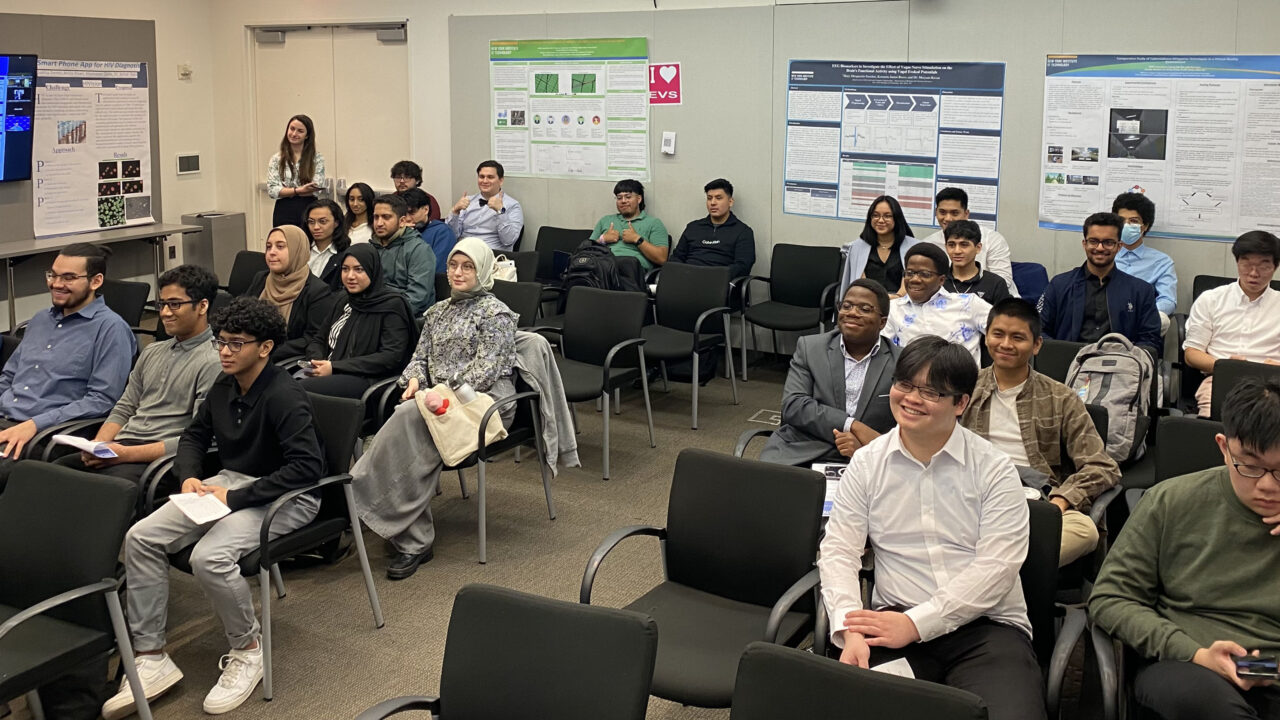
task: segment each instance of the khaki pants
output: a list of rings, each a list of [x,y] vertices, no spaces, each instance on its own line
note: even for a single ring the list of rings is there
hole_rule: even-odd
[[[1195,399],[1198,405],[1198,412],[1201,417],[1208,418],[1211,414],[1211,406],[1213,377],[1207,375],[1195,393]]]
[[[1067,510],[1062,517],[1062,534],[1059,567],[1063,567],[1092,552],[1097,546],[1099,539],[1099,531],[1089,516],[1076,510]]]

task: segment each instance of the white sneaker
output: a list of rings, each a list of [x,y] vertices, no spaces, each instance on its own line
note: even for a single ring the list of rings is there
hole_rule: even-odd
[[[204,711],[209,714],[222,714],[234,709],[244,702],[252,693],[263,676],[264,666],[262,647],[260,646],[252,650],[241,650],[233,649],[221,658],[219,665],[223,672],[218,682],[207,694],[203,704]]]
[[[167,654],[135,655],[135,665],[147,700],[151,701],[165,692],[183,678],[183,674]],[[101,714],[105,720],[116,720],[136,713],[136,705],[127,677],[121,680],[118,692],[104,703]]]

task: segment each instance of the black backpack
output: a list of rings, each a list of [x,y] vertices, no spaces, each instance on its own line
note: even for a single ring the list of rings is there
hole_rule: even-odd
[[[570,288],[580,286],[611,290],[622,290],[616,258],[608,248],[602,245],[588,241],[572,255],[561,279],[561,289],[559,312],[563,314]]]

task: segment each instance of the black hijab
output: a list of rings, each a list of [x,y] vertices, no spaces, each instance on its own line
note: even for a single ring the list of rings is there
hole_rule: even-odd
[[[362,293],[347,293],[347,303],[351,305],[353,311],[361,313],[404,313],[411,316],[405,296],[398,291],[387,287],[384,281],[382,263],[378,252],[370,243],[358,243],[350,246],[339,258],[339,273],[343,263],[347,257],[352,257],[358,261],[370,281],[369,285]]]

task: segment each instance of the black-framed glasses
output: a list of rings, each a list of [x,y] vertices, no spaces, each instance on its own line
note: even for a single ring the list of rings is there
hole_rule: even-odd
[[[877,306],[867,303],[857,303],[846,301],[842,301],[839,306],[840,312],[851,313],[857,315],[872,315],[879,314]]]
[[[68,284],[73,282],[78,279],[91,277],[87,274],[62,273],[60,274],[56,273],[51,270],[46,270],[45,273],[46,280],[51,282],[55,279]]]
[[[1094,248],[1101,247],[1105,249],[1116,249],[1119,245],[1119,241],[1108,239],[1102,240],[1094,238],[1085,239],[1085,245],[1090,248]]]
[[[1241,476],[1250,479],[1260,479],[1270,473],[1275,481],[1280,482],[1280,469],[1275,469],[1240,463],[1236,462],[1230,448],[1228,447],[1228,456],[1231,461],[1231,464]]]
[[[156,303],[157,310],[165,309],[166,308],[170,311],[175,313],[180,310],[183,305],[191,304],[193,306],[199,301],[195,300],[158,300]]]
[[[919,278],[925,280],[929,280],[942,274],[940,273],[927,270],[915,270],[909,269],[904,271],[904,277],[909,279],[912,278]]]
[[[917,385],[909,381],[903,380],[895,380],[893,384],[893,388],[904,394],[909,394],[913,391],[917,392],[922,400],[929,402],[937,402],[945,397],[950,397],[954,394],[940,392],[933,388],[922,385]]]
[[[232,354],[238,354],[246,344],[261,342],[257,340],[242,341],[238,340],[226,341],[216,338],[210,340],[212,346],[219,354],[224,348],[229,349]]]

